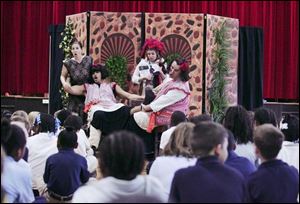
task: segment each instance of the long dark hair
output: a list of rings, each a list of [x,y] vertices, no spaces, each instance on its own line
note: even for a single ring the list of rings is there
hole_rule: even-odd
[[[224,123],[224,127],[230,130],[233,134],[238,144],[245,144],[249,142],[249,141],[253,141],[252,137],[253,133],[253,129],[251,121],[248,113],[246,109],[242,106],[238,105],[239,106],[232,106],[227,108],[223,122]]]

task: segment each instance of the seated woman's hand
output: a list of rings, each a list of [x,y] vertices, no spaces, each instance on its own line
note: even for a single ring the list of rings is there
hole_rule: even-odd
[[[140,106],[136,106],[131,109],[130,112],[131,115],[137,112],[141,111],[141,106],[139,105]]]
[[[145,96],[141,95],[134,94],[130,94],[129,99],[129,100],[142,101],[144,100]]]
[[[145,98],[145,96],[143,95],[136,95],[136,96],[135,100],[139,101],[143,101]]]

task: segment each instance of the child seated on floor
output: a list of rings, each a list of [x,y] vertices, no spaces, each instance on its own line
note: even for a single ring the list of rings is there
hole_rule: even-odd
[[[46,197],[48,202],[52,202],[69,201],[72,199],[74,193],[80,185],[84,184],[89,180],[90,174],[87,168],[87,163],[86,159],[82,156],[74,152],[74,149],[78,146],[77,139],[77,135],[75,131],[70,127],[66,127],[66,129],[60,132],[58,138],[57,145],[59,152],[48,157],[46,162],[45,171],[43,177],[46,184],[47,182],[47,192]]]

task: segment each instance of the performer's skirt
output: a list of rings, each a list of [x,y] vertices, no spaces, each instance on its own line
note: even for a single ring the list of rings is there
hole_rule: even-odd
[[[113,132],[113,131],[124,130],[130,117],[130,108],[127,106],[122,106],[122,107],[112,112],[107,112],[99,110],[94,113],[91,125],[97,129],[101,130],[101,135],[104,136],[109,134]]]
[[[134,133],[138,136],[144,141],[145,149],[145,155],[148,160],[152,160],[154,156],[155,141],[154,134],[155,133],[149,133],[138,126],[136,122],[135,121],[133,116],[131,116],[127,124],[126,130],[130,131]]]

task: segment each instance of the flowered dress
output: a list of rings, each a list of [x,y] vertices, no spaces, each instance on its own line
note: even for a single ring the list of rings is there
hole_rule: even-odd
[[[64,62],[63,63],[67,69],[70,77],[70,80],[71,86],[76,85],[81,85],[88,82],[88,81],[90,74],[90,70],[93,62],[92,57],[88,56],[85,56],[80,63],[73,59],[69,59]],[[78,96],[70,94],[69,95],[69,102],[67,106],[68,110],[78,113],[81,117],[83,113],[83,112],[85,97],[86,96]]]

